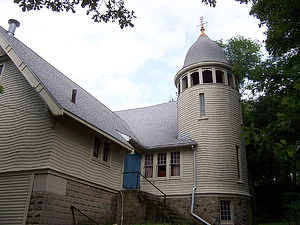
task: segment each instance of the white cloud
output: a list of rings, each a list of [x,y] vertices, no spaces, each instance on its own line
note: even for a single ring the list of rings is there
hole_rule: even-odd
[[[254,39],[264,39],[262,32],[258,27],[258,20],[248,15],[250,9],[250,5],[241,5],[233,0],[226,0],[218,1],[216,8],[212,8],[196,0],[183,1],[179,0],[125,0],[126,6],[136,12],[137,18],[133,21],[136,27],[120,29],[117,24],[94,23],[86,14],[84,10],[80,10],[75,14],[62,12],[57,14],[47,10],[23,13],[12,0],[5,0],[1,2],[0,15],[0,25],[6,29],[8,28],[7,20],[11,18],[19,19],[21,25],[16,31],[16,37],[36,52],[55,67],[88,91],[113,110],[125,108],[137,107],[169,101],[176,91],[173,81],[176,72],[181,69],[186,53],[191,45],[195,42],[200,33],[198,25],[200,24],[199,16],[204,16],[206,34],[213,40],[221,39],[226,40],[233,36],[240,35]]]

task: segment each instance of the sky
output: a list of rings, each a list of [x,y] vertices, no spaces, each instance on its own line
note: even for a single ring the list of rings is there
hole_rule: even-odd
[[[197,39],[201,33],[198,26],[201,22],[199,18],[203,15],[205,24],[205,32],[210,39],[225,41],[238,35],[261,41],[265,40],[264,29],[259,27],[259,21],[249,14],[251,5],[241,4],[233,0],[219,0],[215,8],[206,5],[199,0],[125,0],[126,9],[134,10],[137,18],[133,20],[134,28],[129,27],[122,29],[115,23],[95,23],[84,9],[78,8],[76,13],[66,12],[57,13],[46,9],[38,11],[22,12],[21,8],[11,0],[1,0],[0,7],[0,25],[7,30],[9,26],[7,21],[11,18],[16,19],[20,22],[20,27],[16,28],[15,36],[58,70],[82,87],[113,111],[142,107],[164,103],[176,98],[176,89],[174,83],[174,76],[182,68],[186,53],[190,47]]]

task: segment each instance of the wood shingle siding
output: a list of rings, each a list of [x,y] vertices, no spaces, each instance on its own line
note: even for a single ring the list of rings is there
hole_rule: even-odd
[[[191,139],[196,141],[198,145],[196,149],[197,179],[197,193],[231,193],[245,195],[249,195],[248,186],[245,150],[243,140],[238,139],[241,132],[241,126],[242,122],[241,113],[241,106],[239,100],[239,94],[237,90],[227,85],[210,83],[212,84],[203,84],[191,87],[181,93],[178,99],[178,127],[179,133],[185,133],[187,132],[191,134]],[[236,154],[236,146],[241,147],[241,153],[240,158],[242,162],[241,172],[242,176],[240,181],[238,180]],[[205,118],[200,118],[200,103],[199,94],[204,92],[206,114]]]

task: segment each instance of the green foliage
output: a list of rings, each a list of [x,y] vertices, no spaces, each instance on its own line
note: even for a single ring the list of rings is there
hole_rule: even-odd
[[[241,82],[245,78],[251,78],[251,74],[254,69],[261,63],[261,57],[262,57],[260,49],[261,49],[261,44],[256,40],[247,39],[242,36],[236,36],[226,41],[225,44],[222,40],[216,41],[222,49],[224,51],[229,62],[233,67],[233,72],[240,77]]]
[[[4,89],[3,86],[0,85],[0,94],[3,93]]]
[[[59,0],[61,1],[53,0],[14,0],[14,2],[18,4],[22,9],[22,11],[39,10],[43,9],[43,7],[50,9],[55,12],[67,11],[66,12],[70,11],[74,13],[76,12],[75,8],[79,5],[83,8],[87,8],[87,15],[92,14],[92,19],[96,22],[104,22],[106,23],[110,21],[115,22],[117,20],[121,29],[125,27],[129,26],[133,27],[132,19],[136,18],[134,14],[134,11],[130,11],[125,8],[124,0],[81,0],[83,1],[75,0]],[[100,12],[101,7],[106,7],[102,11],[106,12]]]

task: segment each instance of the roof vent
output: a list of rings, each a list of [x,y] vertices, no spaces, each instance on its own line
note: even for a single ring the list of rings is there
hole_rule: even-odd
[[[9,19],[9,22],[8,20],[9,25],[10,25],[8,30],[7,32],[9,36],[13,37],[15,32],[16,28],[20,26],[20,24],[17,20],[13,19]]]
[[[72,92],[71,102],[75,104],[76,100],[76,98],[77,90],[75,89],[73,89]]]

